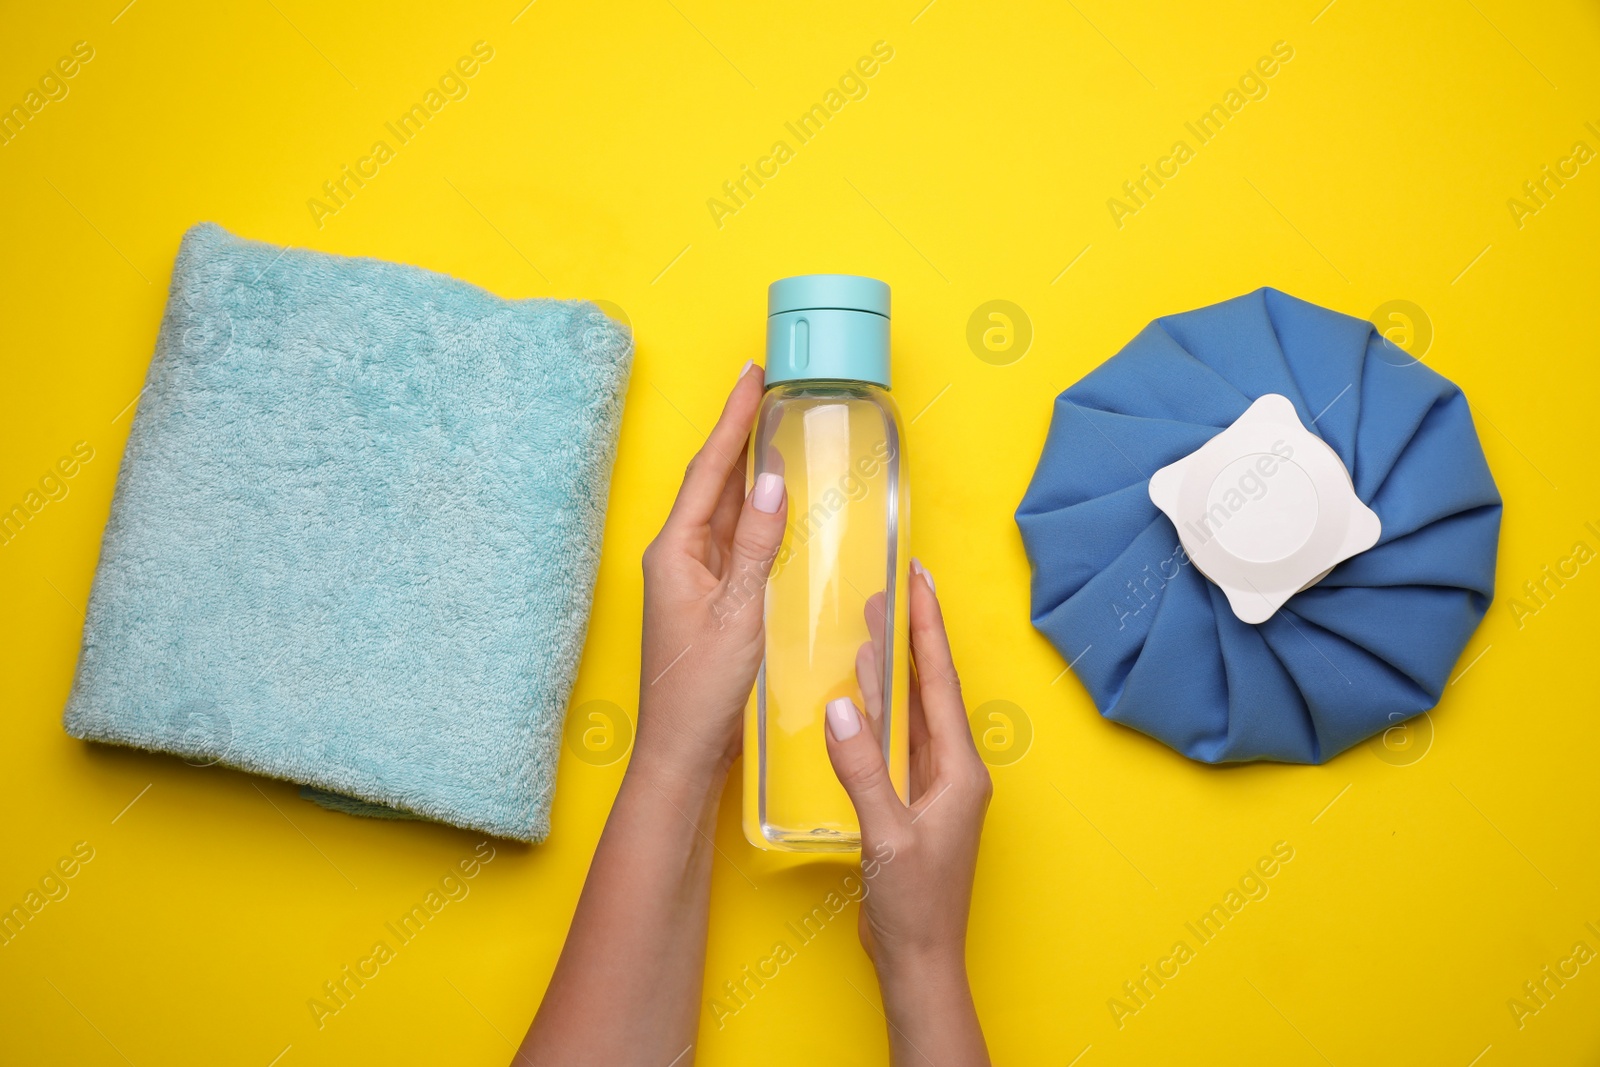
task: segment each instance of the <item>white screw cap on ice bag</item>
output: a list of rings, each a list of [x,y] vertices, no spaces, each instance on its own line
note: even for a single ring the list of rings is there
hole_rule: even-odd
[[[1375,545],[1381,533],[1380,518],[1355,495],[1349,472],[1331,447],[1302,424],[1291,401],[1277,393],[1259,397],[1234,423],[1192,453],[1156,471],[1149,481],[1149,497],[1174,523],[1187,556],[1227,597],[1235,616],[1249,624],[1265,623],[1291,596],[1321,580],[1335,565]]]

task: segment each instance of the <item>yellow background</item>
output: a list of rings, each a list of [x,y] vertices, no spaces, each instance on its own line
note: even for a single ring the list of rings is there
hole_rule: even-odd
[[[894,285],[895,394],[909,419],[917,552],[936,575],[970,702],[1012,701],[1031,724],[1032,748],[996,776],[974,900],[970,975],[992,1050],[1000,1063],[1583,1064],[1600,1056],[1600,963],[1590,963],[1519,1029],[1506,1002],[1600,927],[1596,563],[1519,621],[1509,600],[1600,524],[1593,441],[1600,162],[1591,162],[1520,229],[1506,202],[1580,140],[1600,150],[1600,11],[1585,2],[1178,4],[712,3],[367,4],[360,12],[306,0],[102,3],[7,5],[0,34],[0,102],[11,106],[79,39],[96,55],[0,155],[5,224],[0,269],[0,506],[10,507],[80,439],[97,455],[0,555],[3,746],[0,904],[18,900],[79,840],[96,855],[0,955],[0,1060],[21,1064],[505,1063],[537,1005],[625,762],[564,753],[550,841],[537,849],[502,844],[471,887],[319,1031],[306,1004],[480,840],[443,826],[361,820],[313,808],[285,784],[68,739],[59,725],[118,462],[151,353],[180,234],[203,219],[260,240],[421,264],[511,296],[602,297],[622,307],[639,336],[591,630],[574,702],[607,701],[635,714],[641,553],[742,361],[762,351],[765,283],[788,273],[844,269]],[[1352,750],[1323,767],[1204,768],[1101,718],[1028,619],[1027,567],[1011,516],[1038,457],[1053,397],[1156,317],[1265,285],[1356,315],[1407,300],[1432,324],[1426,362],[1465,387],[1506,505],[1498,597],[1427,729]],[[705,1011],[700,1063],[882,1063],[885,1045],[873,980],[846,915],[719,1029]],[[719,828],[705,999],[841,882],[842,865],[793,865],[745,846],[731,788]],[[495,49],[469,88],[319,229],[306,204],[479,39]],[[1279,840],[1296,851],[1254,902],[1120,1030],[1106,1005]],[[1281,39],[1295,57],[1148,205],[1116,227],[1106,204]],[[967,347],[968,316],[992,298],[1024,308],[1035,337],[1021,360],[995,367]],[[895,55],[808,145],[783,130],[880,39]],[[705,202],[782,137],[796,150],[775,179],[718,228]]]

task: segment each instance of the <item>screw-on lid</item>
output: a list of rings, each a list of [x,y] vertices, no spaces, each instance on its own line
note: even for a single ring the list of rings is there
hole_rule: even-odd
[[[829,309],[871,312],[886,317],[890,317],[890,286],[879,280],[862,276],[839,274],[811,274],[780,279],[769,286],[769,316],[791,311]]]
[[[889,333],[890,287],[880,280],[854,275],[820,274],[789,277],[770,285],[766,370],[766,385],[803,380],[859,381],[890,387]]]

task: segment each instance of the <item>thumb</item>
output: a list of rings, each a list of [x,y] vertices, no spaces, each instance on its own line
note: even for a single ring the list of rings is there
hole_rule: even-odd
[[[828,753],[836,774],[856,809],[864,837],[879,837],[907,810],[893,787],[878,740],[853,702],[846,696],[829,702],[826,707]]]

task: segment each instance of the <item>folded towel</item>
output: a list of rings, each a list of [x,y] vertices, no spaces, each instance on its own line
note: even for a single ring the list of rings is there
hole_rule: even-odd
[[[249,770],[456,825],[534,842],[546,836],[563,719],[586,631],[609,480],[633,342],[628,332],[586,301],[502,300],[471,285],[412,267],[294,250],[238,239],[207,223],[184,238],[156,350],[119,475],[64,725],[74,737],[128,744]]]

